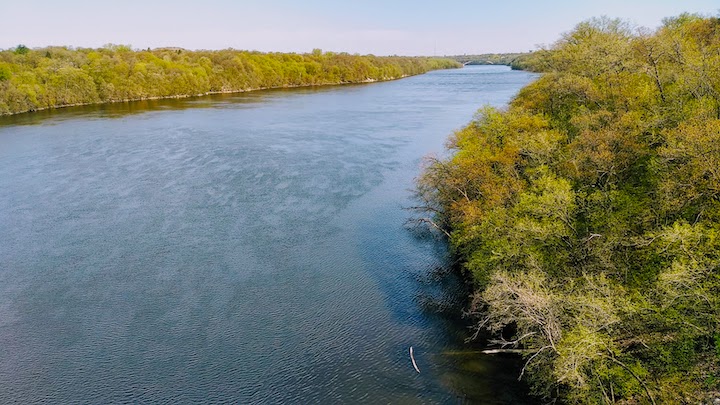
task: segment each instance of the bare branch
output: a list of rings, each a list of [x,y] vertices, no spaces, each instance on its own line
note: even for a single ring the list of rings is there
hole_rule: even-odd
[[[550,346],[545,346],[541,348],[525,362],[525,363],[518,378],[518,381],[520,381],[525,373],[526,369],[532,360],[536,358],[542,352],[547,349],[554,348]]]
[[[418,218],[414,219],[411,219],[410,222],[422,223],[427,224],[443,233],[443,234],[449,238],[451,237],[451,234],[442,227],[429,218]]]

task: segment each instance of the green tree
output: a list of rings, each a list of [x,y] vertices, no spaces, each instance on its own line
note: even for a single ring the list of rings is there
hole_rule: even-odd
[[[71,49],[63,47],[50,47],[31,52],[22,45],[13,50],[0,51],[0,83],[8,81],[0,95],[2,114],[15,113],[45,108],[60,107],[65,105],[165,97],[179,97],[205,94],[215,92],[235,92],[278,87],[337,84],[399,78],[407,75],[418,74],[434,69],[460,67],[455,61],[445,59],[362,56],[358,55],[323,53],[318,50],[306,55],[239,51],[231,50],[193,52],[174,48],[162,48],[153,50],[133,51],[129,45],[108,44],[100,49]]]
[[[15,48],[14,52],[19,55],[23,55],[27,54],[30,50],[29,48],[24,45],[20,44]]]
[[[720,220],[720,19],[686,14],[666,20],[657,31],[635,30],[624,21],[601,18],[581,23],[549,49],[533,54],[533,65],[545,71],[539,79],[520,91],[506,111],[484,108],[470,124],[450,137],[451,158],[432,161],[418,181],[420,222],[431,224],[448,236],[454,254],[477,288],[471,308],[477,318],[477,331],[489,330],[495,350],[521,351],[527,360],[522,375],[530,380],[537,394],[571,403],[700,403],[709,401],[719,391],[717,339],[720,334],[720,260],[718,238]]]

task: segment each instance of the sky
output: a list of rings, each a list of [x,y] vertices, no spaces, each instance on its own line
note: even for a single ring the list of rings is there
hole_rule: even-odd
[[[619,17],[639,26],[654,28],[660,25],[663,18],[688,12],[720,17],[720,0],[605,0],[601,1],[569,0],[433,0],[370,0],[356,1],[326,0],[143,0],[104,1],[95,0],[0,0],[0,50],[23,44],[31,48],[47,46],[100,47],[108,43],[129,45],[135,49],[171,46],[193,49],[242,49],[269,52],[309,52],[316,47],[328,51],[383,55],[452,55],[530,51],[551,44],[581,21],[600,16]]]

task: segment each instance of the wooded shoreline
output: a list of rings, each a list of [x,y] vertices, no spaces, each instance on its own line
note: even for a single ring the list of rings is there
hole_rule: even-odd
[[[223,94],[235,94],[259,91],[267,90],[288,89],[298,88],[319,87],[338,86],[356,84],[366,84],[389,81],[398,80],[415,75],[403,75],[401,76],[376,80],[372,79],[355,82],[347,82],[319,84],[286,85],[275,87],[264,87],[239,90],[211,91],[198,94],[179,94],[175,95],[147,97],[117,100],[111,100],[99,102],[92,102],[60,105],[10,113],[0,114],[0,116],[10,116],[27,113],[74,107],[97,105],[127,103],[131,102],[144,101],[176,99],[181,99]]]
[[[657,31],[636,30],[626,21],[602,18],[582,22],[548,49],[533,53],[523,63],[543,75],[520,92],[506,109],[482,108],[472,122],[449,138],[450,159],[431,159],[417,186],[419,222],[432,225],[447,235],[462,272],[476,287],[470,311],[476,322],[476,331],[490,334],[489,353],[520,352],[526,361],[520,376],[529,380],[535,394],[549,402],[605,404],[715,403],[720,400],[720,108],[720,18],[685,14],[665,20]]]
[[[164,48],[152,50],[132,50],[126,46],[111,45],[98,49],[55,47],[30,49],[21,45],[13,49],[0,51],[0,116],[63,107],[106,103],[191,97],[214,94],[236,93],[269,89],[366,83],[399,79],[437,69],[454,68],[463,66],[451,59],[416,57],[384,57],[354,55],[316,50],[308,54],[280,53],[266,53],[232,50],[210,51],[191,51],[175,48]]]

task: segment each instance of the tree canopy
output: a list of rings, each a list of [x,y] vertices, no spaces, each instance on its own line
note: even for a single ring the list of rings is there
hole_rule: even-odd
[[[384,57],[352,55],[345,53],[322,52],[319,48],[309,54],[265,53],[233,50],[209,51],[190,51],[178,48],[167,48],[133,51],[130,46],[109,44],[100,49],[57,47],[30,49],[22,45],[10,50],[0,51],[0,115],[73,105],[154,98],[190,96],[226,92],[236,92],[267,88],[353,83],[388,80],[419,74],[435,69],[459,67],[457,62],[447,59],[412,57]]]
[[[638,30],[621,20],[602,18],[582,22],[548,49],[533,53],[525,62],[543,75],[522,90],[506,109],[482,108],[470,124],[455,133],[448,144],[454,155],[444,160],[432,159],[418,182],[418,196],[435,216],[426,220],[445,230],[465,272],[476,286],[472,306],[478,329],[489,331],[496,346],[523,350],[526,360],[522,375],[530,379],[535,393],[549,400],[556,398],[573,403],[698,403],[718,397],[720,381],[720,19],[687,14],[665,20],[656,31]]]

